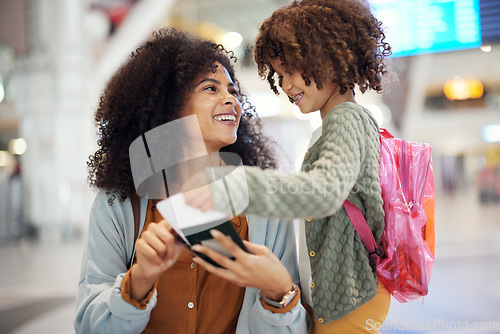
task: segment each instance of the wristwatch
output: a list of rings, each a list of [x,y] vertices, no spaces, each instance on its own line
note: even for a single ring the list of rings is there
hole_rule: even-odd
[[[293,284],[291,289],[282,297],[281,301],[275,301],[270,299],[266,297],[262,294],[262,291],[259,292],[261,297],[269,305],[278,308],[284,308],[294,299],[298,292],[298,286],[294,284]]]

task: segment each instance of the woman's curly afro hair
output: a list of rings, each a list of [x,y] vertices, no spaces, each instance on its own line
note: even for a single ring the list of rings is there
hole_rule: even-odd
[[[385,37],[379,21],[371,14],[369,6],[363,0],[303,0],[294,2],[277,10],[261,25],[254,51],[254,55],[260,77],[266,78],[274,92],[278,93],[274,78],[275,72],[269,60],[279,58],[287,70],[300,70],[307,85],[311,85],[311,78],[316,82],[318,89],[322,89],[323,83],[335,82],[339,84],[341,95],[349,89],[353,90],[357,83],[362,93],[369,89],[382,93],[381,79],[386,72],[382,59],[392,53],[388,43],[384,42]]]
[[[230,62],[233,56],[221,46],[194,36],[188,33],[169,28],[154,33],[152,39],[133,52],[130,59],[113,75],[102,94],[95,118],[99,139],[97,143],[99,148],[89,159],[87,163],[89,171],[89,184],[93,187],[107,190],[110,196],[109,204],[118,196],[122,201],[135,192],[129,157],[129,146],[137,138],[146,132],[156,127],[179,118],[184,105],[195,85],[195,80],[205,72],[213,71],[215,62],[222,64],[227,70],[236,87],[237,95],[242,104],[242,112],[237,141],[221,150],[238,154],[242,158],[243,164],[265,168],[277,167],[271,152],[269,141],[260,133],[260,123],[253,106],[248,102],[239,85]]]

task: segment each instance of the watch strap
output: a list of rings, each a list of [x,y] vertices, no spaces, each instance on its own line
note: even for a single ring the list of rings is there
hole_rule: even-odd
[[[297,305],[300,299],[300,290],[297,285],[294,284],[290,290],[284,295],[281,301],[275,301],[268,298],[263,295],[262,292],[259,292],[260,297],[262,306],[266,309],[274,313],[285,313],[287,312]]]
[[[263,295],[261,297],[267,304],[276,308],[283,308],[283,304],[282,306],[281,301],[275,301],[268,298]]]

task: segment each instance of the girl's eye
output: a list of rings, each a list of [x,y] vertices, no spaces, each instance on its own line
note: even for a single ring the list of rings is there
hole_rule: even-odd
[[[216,92],[217,90],[215,86],[208,86],[206,87],[202,90],[207,90]]]
[[[238,94],[236,90],[230,90],[229,93],[235,96],[239,95]]]
[[[290,75],[291,75],[295,72],[293,70],[289,70],[287,73]]]

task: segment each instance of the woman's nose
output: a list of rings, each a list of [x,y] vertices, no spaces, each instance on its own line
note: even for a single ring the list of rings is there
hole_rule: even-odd
[[[233,105],[237,103],[237,101],[236,97],[232,94],[228,92],[226,92],[225,96],[222,101],[224,105]]]

